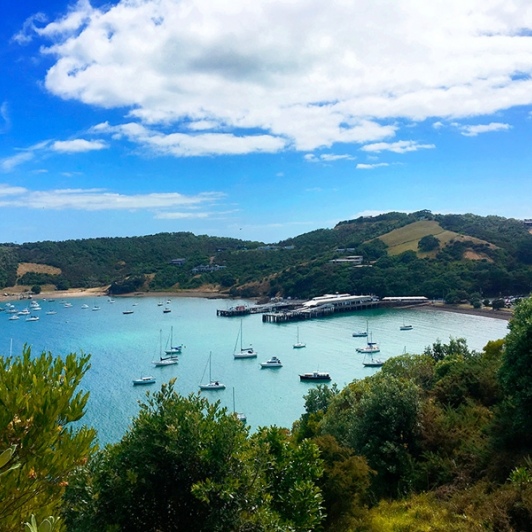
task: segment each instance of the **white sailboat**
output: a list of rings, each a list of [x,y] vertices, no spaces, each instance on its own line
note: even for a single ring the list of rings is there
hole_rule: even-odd
[[[400,326],[400,330],[404,331],[407,330],[411,330],[413,329],[413,325],[409,324],[405,324],[405,322],[403,319],[403,325]]]
[[[296,342],[297,343],[293,344],[293,348],[302,348],[306,347],[306,344],[302,342],[300,342],[299,333],[299,327],[297,327],[297,337]]]
[[[241,319],[241,324],[239,333],[237,336],[234,353],[234,359],[256,358],[258,354],[253,348],[251,344],[247,347],[243,347],[243,325]],[[237,351],[238,339],[240,339],[240,349]]]
[[[168,355],[176,355],[181,353],[182,351],[182,345],[173,345],[173,327],[172,325],[171,329],[169,341],[169,345],[168,349],[165,349],[165,353]]]
[[[162,330],[160,330],[160,340],[159,345],[160,343],[159,356],[159,360],[155,360],[151,363],[156,367],[163,367],[171,365],[175,365],[178,363],[178,359],[175,357],[171,356],[167,357],[163,357],[162,352]]]
[[[200,390],[223,390],[226,386],[222,383],[217,380],[212,380],[211,370],[212,360],[212,351],[209,355],[208,363],[209,373],[209,383],[205,384],[200,384]],[[205,375],[205,370],[208,368],[205,368],[204,373]]]
[[[385,361],[379,358],[374,358],[373,353],[368,353],[370,354],[365,354],[363,362],[363,366],[366,367],[374,368],[381,367],[384,363]]]
[[[372,354],[380,352],[380,349],[377,343],[372,341],[372,336],[370,333],[370,340],[368,341],[366,346],[361,348],[356,348],[356,351],[360,353],[368,353]]]
[[[357,331],[353,333],[352,334],[353,337],[367,337],[368,335],[368,320],[366,323],[366,330],[364,331]]]

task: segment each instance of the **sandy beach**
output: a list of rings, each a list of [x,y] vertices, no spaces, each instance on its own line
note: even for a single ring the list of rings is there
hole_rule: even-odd
[[[448,305],[441,303],[432,303],[434,304],[422,305],[415,307],[420,310],[429,311],[438,310],[457,313],[487,317],[509,321],[512,317],[513,313],[511,309],[494,310],[489,307],[485,307],[478,309],[473,308],[471,305]]]
[[[1,292],[0,301],[9,301],[31,299],[39,300],[50,299],[63,299],[81,297],[108,297],[107,288],[72,289],[57,291],[59,290],[44,290],[38,294],[32,294],[25,289],[11,287],[5,289]],[[195,297],[211,299],[226,299],[230,297],[227,294],[213,290],[197,289],[199,290],[188,290],[157,292],[137,292],[112,296],[113,298],[122,297],[159,297],[163,298],[182,297]]]

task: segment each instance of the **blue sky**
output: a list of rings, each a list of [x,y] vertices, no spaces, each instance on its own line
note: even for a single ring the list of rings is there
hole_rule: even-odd
[[[129,236],[178,231],[274,242],[362,215],[428,209],[436,213],[470,213],[520,218],[532,218],[532,4],[527,0],[404,0],[400,2],[324,0],[167,0],[91,1],[34,0],[6,4],[0,27],[0,242],[23,242],[109,236]]]

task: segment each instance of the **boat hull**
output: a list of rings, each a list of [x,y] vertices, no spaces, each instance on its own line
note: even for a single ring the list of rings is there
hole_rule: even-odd
[[[327,373],[319,373],[315,372],[315,373],[300,374],[299,376],[301,381],[330,381],[331,379],[330,375]]]

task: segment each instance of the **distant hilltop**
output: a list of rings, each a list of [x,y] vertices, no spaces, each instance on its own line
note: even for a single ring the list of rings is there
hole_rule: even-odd
[[[202,290],[234,297],[286,297],[309,299],[327,293],[373,294],[379,297],[417,295],[449,301],[481,301],[485,298],[528,294],[532,287],[532,219],[522,220],[467,214],[441,215],[424,210],[409,214],[394,212],[339,222],[333,229],[315,230],[274,244],[194,234],[187,232],[165,233],[140,237],[91,239],[0,245],[0,287],[5,290],[11,287],[27,291],[104,288],[112,294],[125,294],[140,291],[146,292]]]

